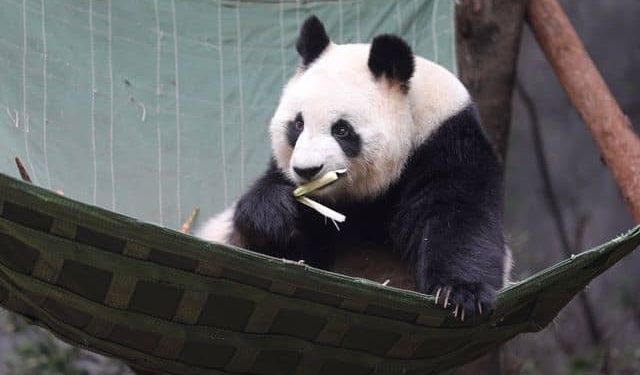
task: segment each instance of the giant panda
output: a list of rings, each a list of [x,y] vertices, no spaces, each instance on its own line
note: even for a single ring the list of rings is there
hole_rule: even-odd
[[[420,292],[436,295],[436,303],[463,317],[488,312],[509,271],[510,256],[503,237],[501,167],[481,127],[477,110],[463,84],[445,68],[412,53],[411,48],[396,35],[379,35],[369,44],[334,44],[329,38],[322,23],[313,15],[303,23],[296,45],[301,61],[299,68],[285,86],[269,127],[273,154],[266,171],[233,206],[207,222],[196,234],[204,239],[240,246],[261,253],[293,260],[302,260],[315,267],[332,270],[339,249],[367,241],[379,243],[404,262],[415,276],[415,288]],[[292,193],[294,188],[333,170],[347,168],[346,177],[311,194],[314,199],[346,215],[347,221],[336,228],[321,215],[296,201]]]

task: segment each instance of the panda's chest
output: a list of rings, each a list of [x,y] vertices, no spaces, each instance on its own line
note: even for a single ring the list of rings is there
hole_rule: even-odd
[[[301,207],[300,215],[301,223],[306,234],[320,241],[340,242],[351,241],[359,242],[364,241],[385,242],[388,235],[387,224],[389,221],[391,207],[387,199],[382,198],[361,203],[343,204],[333,204],[327,203],[328,206],[346,216],[345,222],[339,223],[335,223],[317,212],[306,207]]]

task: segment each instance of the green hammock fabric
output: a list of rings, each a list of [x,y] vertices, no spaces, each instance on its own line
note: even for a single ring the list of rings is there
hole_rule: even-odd
[[[592,280],[634,249],[640,241],[640,227],[599,247],[566,260],[501,291],[491,317],[459,323],[449,313],[433,305],[432,297],[323,271],[239,249],[214,244],[78,202],[0,174],[0,304],[31,319],[72,344],[122,359],[133,365],[178,374],[221,374],[232,373],[267,374],[427,374],[439,372],[483,355],[518,334],[544,328],[566,304]]]

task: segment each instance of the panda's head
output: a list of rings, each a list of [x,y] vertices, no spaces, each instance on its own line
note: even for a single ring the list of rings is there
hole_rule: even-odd
[[[359,199],[375,197],[386,190],[400,175],[416,138],[409,91],[410,80],[414,73],[416,61],[410,47],[400,38],[390,35],[380,35],[370,44],[351,44],[339,45],[331,42],[322,24],[314,15],[303,24],[296,46],[301,58],[301,66],[285,87],[279,104],[270,124],[272,147],[278,166],[292,182],[299,185],[319,177],[331,170],[347,168],[347,176],[315,193],[330,199]]]

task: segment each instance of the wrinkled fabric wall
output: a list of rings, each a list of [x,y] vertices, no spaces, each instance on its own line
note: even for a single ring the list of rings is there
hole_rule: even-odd
[[[18,175],[12,157],[20,156],[38,185],[62,191],[69,197],[176,229],[194,207],[201,207],[203,216],[211,215],[236,199],[265,167],[270,154],[267,125],[277,103],[281,88],[299,63],[294,45],[301,22],[312,13],[323,21],[333,41],[341,43],[370,41],[377,34],[388,32],[402,35],[417,52],[453,70],[455,61],[453,39],[453,2],[436,0],[420,1],[353,0],[335,1],[125,1],[8,0],[0,3],[0,172]]]

